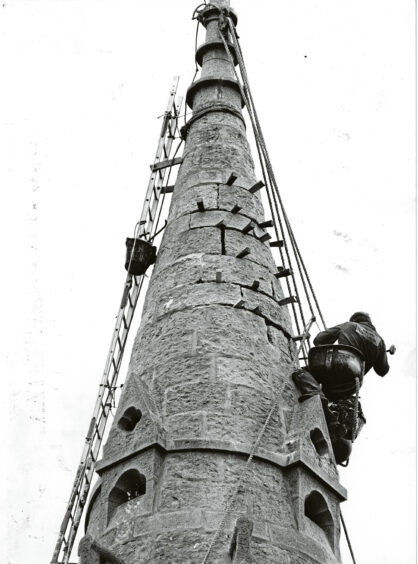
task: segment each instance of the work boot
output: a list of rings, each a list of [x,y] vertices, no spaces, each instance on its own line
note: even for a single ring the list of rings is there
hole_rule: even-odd
[[[316,395],[321,394],[321,388],[319,383],[315,379],[309,371],[307,367],[296,370],[296,371],[292,373],[292,378],[296,386],[302,394],[297,401],[302,402]]]

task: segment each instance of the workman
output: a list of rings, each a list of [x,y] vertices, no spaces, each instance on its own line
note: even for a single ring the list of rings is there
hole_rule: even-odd
[[[351,444],[360,431],[366,421],[359,402],[358,403],[358,420],[354,422],[353,417],[355,402],[351,385],[347,386],[346,390],[340,386],[338,399],[329,399],[322,388],[319,381],[310,373],[309,368],[305,367],[294,372],[292,377],[297,387],[302,394],[298,400],[302,402],[315,395],[319,395],[321,399],[337,464],[344,464],[348,459],[351,452]],[[373,325],[369,314],[362,312],[356,312],[351,316],[349,321],[323,331],[315,337],[314,342],[315,346],[331,344],[338,340],[338,344],[354,347],[362,353],[365,361],[365,374],[373,367],[378,375],[384,376],[389,370],[385,344]],[[332,383],[327,381],[327,391],[332,395]]]
[[[366,374],[372,367],[379,376],[383,377],[388,373],[389,369],[385,343],[378,333],[373,325],[369,314],[362,312],[356,312],[351,316],[349,321],[323,331],[316,336],[313,342],[315,346],[331,344],[338,340],[338,344],[352,346],[361,352],[365,361],[365,367],[364,374]]]
[[[323,331],[318,334],[313,341],[315,346],[332,344],[338,339],[338,344],[352,346],[361,352],[364,358],[365,364],[364,375],[373,367],[378,375],[383,376],[389,371],[389,366],[387,358],[385,343],[376,330],[371,321],[369,314],[362,312],[356,312],[351,317],[349,321]],[[293,380],[302,394],[298,401],[303,401],[314,395],[320,394],[323,400],[327,399],[318,382],[309,371],[308,366],[296,371],[293,375]],[[344,390],[340,390],[339,399],[343,399],[352,395],[351,384],[345,396]],[[331,394],[332,388],[331,383],[327,381],[327,387]]]

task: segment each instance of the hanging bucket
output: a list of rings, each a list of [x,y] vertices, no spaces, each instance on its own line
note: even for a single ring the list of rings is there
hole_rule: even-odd
[[[323,346],[314,347],[309,350],[308,358],[309,370],[317,381],[321,383],[324,394],[331,400],[335,400],[344,399],[353,395],[356,391],[355,379],[359,377],[360,387],[363,381],[364,369],[364,359],[362,353],[356,348],[346,345],[321,345]]]
[[[126,241],[127,253],[126,251],[125,269],[131,274],[136,276],[144,274],[150,265],[154,264],[156,259],[156,247],[150,243],[142,239],[127,238]]]

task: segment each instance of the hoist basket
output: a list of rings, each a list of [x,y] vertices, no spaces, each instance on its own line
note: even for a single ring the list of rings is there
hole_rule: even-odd
[[[156,257],[156,247],[150,243],[142,239],[127,238],[126,241],[127,252],[126,253],[125,268],[131,275],[141,275],[145,273],[149,266],[155,263]]]
[[[329,400],[335,400],[343,399],[352,396],[356,391],[356,386],[355,381],[357,377],[361,386],[363,380],[364,370],[364,358],[362,354],[358,349],[345,345],[324,345],[311,348],[308,355],[309,370],[318,382],[322,384],[323,391]]]

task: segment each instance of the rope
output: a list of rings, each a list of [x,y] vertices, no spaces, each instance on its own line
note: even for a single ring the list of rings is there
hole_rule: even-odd
[[[224,526],[234,505],[239,490],[247,475],[251,463],[254,457],[256,451],[278,403],[279,395],[276,395],[274,399],[264,424],[251,450],[248,458],[235,488],[231,496],[225,512],[217,528],[201,564],[206,564],[209,556],[221,530]]]
[[[245,67],[235,31],[231,28],[237,46],[236,51],[245,87],[243,88],[240,82],[239,77],[234,65],[233,66],[243,100],[247,107],[255,138],[268,199],[273,218],[277,218],[279,224],[288,265],[291,273],[290,277],[286,277],[286,283],[290,294],[299,295],[298,287],[293,272],[291,257],[289,251],[281,217],[279,209],[279,204],[283,211],[283,205],[279,197],[279,203],[278,205],[276,192],[271,189],[273,173],[256,113],[249,86],[248,78],[246,74]],[[300,333],[300,329],[298,316],[296,312],[296,307],[293,302],[291,305],[296,328],[298,334]],[[298,298],[298,303],[299,315],[301,319],[302,326],[306,325],[304,313],[300,300]],[[231,62],[233,65],[233,58],[228,46],[222,33],[220,35]],[[285,212],[283,214],[288,232],[289,232],[289,225]],[[280,239],[275,220],[274,225],[277,239]],[[293,281],[294,292],[291,291],[289,278]],[[283,253],[279,252],[283,263],[284,263]],[[303,347],[303,353],[306,358],[307,351]],[[315,316],[311,307],[311,316]],[[300,276],[303,282],[303,278],[299,268]],[[296,256],[295,250],[293,249],[295,256]],[[307,340],[309,345],[309,337]]]
[[[356,390],[356,394],[354,406],[353,419],[352,441],[354,442],[356,438],[357,434],[358,424],[359,399],[360,382],[358,377],[357,376],[355,380]]]
[[[208,558],[218,537],[220,532],[224,527],[233,507],[242,484],[246,479],[250,466],[263,436],[276,409],[281,395],[277,393],[274,397],[268,414],[261,430],[251,449],[247,460],[239,478],[236,486],[230,498],[223,516],[213,536],[203,560],[201,564],[205,564],[208,562]],[[299,348],[295,355],[292,366],[288,374],[289,378],[292,372],[298,364],[298,356],[303,345],[303,341],[309,333],[310,328],[314,321],[313,317],[305,328]]]
[[[242,97],[247,108],[255,137],[268,195],[273,218],[274,218],[274,212],[269,195],[268,184],[264,167],[266,167],[271,186],[277,190],[270,190],[273,197],[274,207],[283,237],[285,251],[289,267],[292,273],[291,277],[293,282],[295,295],[299,296],[297,285],[293,272],[291,258],[288,250],[287,243],[279,210],[279,204],[282,211],[284,220],[290,239],[299,270],[299,275],[302,281],[311,313],[314,317],[314,312],[310,302],[306,287],[298,259],[298,254],[294,247],[294,239],[286,213],[275,181],[274,174],[269,157],[252,97],[247,74],[240,47],[233,23],[229,18],[229,27],[235,43],[237,56],[244,84],[244,89],[241,85],[237,71],[234,66],[234,72],[237,78]],[[220,33],[225,48],[232,63],[233,59],[223,34]],[[302,305],[299,299],[299,313],[303,325],[306,325]],[[295,306],[292,304],[295,322],[298,333],[300,332]],[[287,280],[288,287],[290,290],[289,280]]]
[[[283,204],[260,125],[252,96],[240,46],[233,21],[227,16],[227,24],[233,38],[244,87],[242,85],[235,67],[233,58],[221,29],[220,35],[226,51],[231,61],[245,105],[246,105],[252,126],[269,203],[273,217],[277,218],[284,243],[284,247],[289,266],[291,268],[291,259],[284,234],[283,223],[286,227],[310,311],[312,316],[308,326],[304,322],[304,313],[299,300],[299,312],[305,328],[292,368],[297,365],[300,351],[304,349],[309,330],[315,319],[315,315],[309,294],[309,290],[314,303],[325,329],[326,325],[314,290]],[[263,436],[277,407],[279,395],[276,395],[273,399],[270,409],[262,428],[252,448],[236,485],[228,502],[223,516],[214,534],[201,564],[206,564],[210,554],[233,508],[238,493],[247,476],[252,461]],[[356,563],[346,526],[341,512],[341,520],[353,562]],[[357,432],[358,402],[359,382],[356,378],[356,395],[355,412],[356,422],[353,434]],[[292,274],[295,293],[298,297],[296,280]],[[275,220],[274,227],[278,240],[279,233]],[[295,313],[294,317],[296,326],[298,327],[298,319]],[[281,257],[283,261],[283,254],[280,250]],[[290,290],[289,280],[287,282]],[[281,215],[279,210],[280,205]]]
[[[247,98],[251,103],[251,108],[247,105],[251,119],[251,112],[255,115],[251,121],[256,124],[256,130],[253,132],[260,143],[273,188],[275,190],[289,235],[299,271],[301,280],[304,287],[306,297],[312,316],[314,313],[307,288],[308,285],[320,318],[325,328],[325,322],[305,265],[298,247],[286,212],[283,204],[269,156],[252,96],[248,78],[238,37],[236,33],[235,26],[232,20],[228,17],[229,28],[233,37],[242,76],[247,94]]]
[[[351,557],[352,557],[353,564],[356,564],[356,562],[355,558],[350,539],[348,533],[347,529],[343,516],[342,512],[340,510],[340,517],[341,521],[349,549]]]
[[[277,239],[282,239],[284,243],[284,247],[289,267],[291,271],[292,269],[291,259],[288,250],[286,238],[284,235],[284,231],[274,192],[270,193],[268,188],[269,186],[268,178],[270,175],[266,173],[265,163],[263,161],[263,148],[256,123],[252,111],[252,107],[244,89],[241,84],[238,74],[233,63],[233,58],[222,32],[220,35],[227,53],[233,66],[243,100],[247,108],[252,126],[260,161],[260,165],[262,169],[263,179],[267,189],[267,193],[272,214],[274,219],[274,210],[275,208],[277,218],[282,236],[280,238],[277,228],[276,222],[274,222],[274,226]],[[300,332],[299,322],[296,313],[295,305],[293,303],[292,306],[297,332]],[[293,281],[296,295],[298,295],[296,283],[292,273],[291,277]],[[240,68],[243,63],[241,55],[237,52]],[[291,292],[289,279],[287,276],[287,284],[290,294]],[[303,313],[299,305],[303,325],[304,324]],[[283,262],[283,254],[280,249],[281,258]],[[273,198],[274,204],[274,208],[271,203]]]

